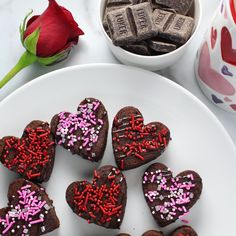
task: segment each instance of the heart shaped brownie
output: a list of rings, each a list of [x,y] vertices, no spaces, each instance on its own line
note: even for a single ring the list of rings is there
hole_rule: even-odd
[[[68,112],[61,112],[53,117],[51,123],[52,131],[55,136],[57,144],[62,145],[66,149],[73,153],[73,154],[77,154],[86,159],[97,162],[102,159],[105,149],[107,140],[108,126],[109,126],[107,112],[102,102],[94,98],[86,98],[79,104],[77,114],[73,114]]]
[[[147,231],[143,234],[141,235],[144,236],[164,236],[164,234],[162,232],[154,230],[150,230],[148,231]]]
[[[174,222],[178,219],[180,219],[185,222],[183,218],[188,213],[190,208],[194,205],[199,198],[201,194],[202,190],[202,180],[200,176],[195,172],[191,170],[187,170],[180,173],[175,177],[173,177],[172,173],[168,167],[163,164],[159,163],[154,163],[148,167],[143,176],[143,190],[145,198],[153,216],[158,225],[162,227],[166,226]]]
[[[167,146],[169,142],[170,138],[170,132],[168,128],[163,124],[159,122],[154,122],[144,125],[144,120],[142,115],[138,109],[134,107],[129,106],[121,109],[114,118],[112,130],[112,141],[114,154],[118,167],[122,170],[126,170],[138,167],[157,158],[163,153]]]
[[[75,182],[70,185],[67,189],[66,194],[66,199],[69,205],[74,212],[81,217],[85,219],[90,223],[94,223],[101,226],[114,229],[119,228],[122,222],[125,210],[127,195],[127,186],[126,181],[123,175],[120,170],[112,166],[104,166],[99,169],[94,171],[94,178],[92,183],[85,181]]]
[[[41,182],[48,181],[50,177],[54,165],[55,151],[55,146],[54,137],[51,131],[48,123],[39,120],[35,120],[28,124],[25,129],[21,138],[10,136],[5,137],[0,140],[0,160],[4,166],[13,171],[19,174],[24,178],[33,181],[37,182]]]
[[[179,227],[172,232],[173,233],[167,234],[170,236],[198,236],[194,229],[189,226],[184,225],[184,226]],[[164,236],[163,232],[154,230],[149,230],[142,234],[142,236]],[[123,234],[119,234],[116,236],[130,236],[129,234],[121,233]]]
[[[13,235],[20,236],[36,236],[40,235],[45,234],[54,230],[59,227],[59,221],[56,214],[55,209],[52,204],[53,202],[48,196],[44,189],[36,185],[31,182],[24,179],[19,179],[10,184],[8,192],[8,207],[0,209],[0,235],[9,236]]]
[[[185,226],[182,226],[173,231],[170,236],[198,236],[194,229],[189,226],[183,225]]]

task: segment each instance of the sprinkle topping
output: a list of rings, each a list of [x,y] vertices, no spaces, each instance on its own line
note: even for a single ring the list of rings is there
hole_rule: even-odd
[[[56,133],[57,137],[57,141],[59,145],[64,145],[69,151],[74,149],[73,148],[85,149],[88,155],[88,159],[92,160],[95,156],[95,154],[92,150],[93,145],[98,142],[98,138],[100,131],[102,128],[104,123],[103,120],[98,118],[97,115],[98,110],[101,104],[99,100],[90,101],[90,99],[86,99],[87,103],[78,106],[78,114],[73,114],[66,112],[62,112],[58,114],[59,120],[57,127]]]
[[[117,168],[113,168],[106,178],[102,180],[100,179],[105,177],[100,177],[95,169],[94,174],[94,179],[92,184],[85,181],[79,183],[79,185],[75,185],[73,190],[74,192],[74,200],[73,200],[76,210],[74,211],[79,213],[77,214],[87,219],[88,223],[95,223],[100,225],[104,225],[109,228],[109,224],[112,222],[117,221],[119,226],[123,217],[122,207],[123,209],[123,201],[120,197],[122,189],[122,185],[125,181],[123,176],[118,177],[121,173]]]
[[[114,150],[120,169],[126,169],[126,160],[132,158],[138,159],[139,161],[144,162],[147,155],[152,155],[156,157],[160,155],[168,144],[169,140],[169,132],[168,128],[163,125],[159,128],[157,124],[151,123],[147,125],[144,125],[144,120],[141,114],[131,114],[130,116],[117,119],[115,118],[113,125],[112,137]]]
[[[15,137],[8,137],[4,139],[4,144],[5,144],[3,153],[1,157],[1,161],[6,167],[23,175],[30,180],[33,179],[39,180],[41,176],[41,172],[44,167],[50,162],[52,157],[49,154],[49,150],[53,147],[54,143],[50,136],[51,132],[49,128],[46,129],[41,126],[33,129],[29,128],[25,129],[23,137],[19,139]],[[42,123],[43,126],[45,123]]]
[[[43,201],[40,196],[38,196],[36,192],[31,189],[32,188],[31,184],[26,184],[20,188],[17,192],[18,196],[11,196],[15,199],[18,199],[17,203],[10,205],[10,208],[4,218],[0,218],[0,224],[2,224],[4,228],[1,235],[6,235],[10,230],[12,233],[21,231],[22,232],[21,236],[25,236],[29,235],[30,227],[36,224],[41,224],[41,232],[45,232],[45,226],[43,226],[44,218],[47,213],[47,209],[50,209],[50,206],[47,205],[46,201]]]
[[[144,192],[146,200],[150,203],[151,209],[152,214],[154,215],[158,214],[162,220],[171,221],[177,217],[185,223],[189,222],[182,218],[187,215],[189,211],[187,207],[191,201],[194,197],[195,181],[193,174],[189,174],[182,176],[172,177],[172,173],[169,169],[165,169],[167,170],[145,171],[143,178],[143,185],[147,184],[153,187],[147,188]]]

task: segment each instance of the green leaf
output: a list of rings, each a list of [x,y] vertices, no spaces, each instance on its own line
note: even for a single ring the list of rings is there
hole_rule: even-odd
[[[36,53],[37,47],[37,43],[39,38],[40,32],[40,28],[37,28],[37,29],[25,38],[24,42],[24,46],[31,54],[36,55],[37,51]]]
[[[24,34],[26,27],[26,22],[28,18],[33,12],[33,10],[31,10],[25,17],[23,21],[23,24],[20,25],[20,33],[22,45],[23,43],[24,45],[23,40]]]
[[[37,57],[37,60],[40,64],[48,66],[49,65],[56,64],[56,63],[61,61],[67,58],[67,57],[69,53],[69,52],[70,51],[67,50],[63,51],[51,57],[44,58],[42,57]]]

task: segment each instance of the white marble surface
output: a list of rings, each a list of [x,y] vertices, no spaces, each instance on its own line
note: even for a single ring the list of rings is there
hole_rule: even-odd
[[[52,67],[42,67],[36,64],[29,67],[21,72],[2,89],[0,91],[0,101],[10,94],[16,89],[24,84],[41,75],[50,71],[69,66],[90,63],[119,63],[110,52],[102,35],[98,22],[99,1],[95,0],[57,0],[60,4],[71,10],[76,20],[84,31],[85,35],[81,37],[79,45],[75,47],[68,60],[62,63]],[[201,92],[195,79],[193,68],[194,61],[196,52],[199,46],[204,33],[216,9],[221,0],[216,0],[206,1],[202,0],[203,16],[200,29],[192,42],[190,47],[186,53],[177,64],[163,71],[159,72],[169,78],[186,88],[206,104],[222,123],[236,144],[236,115],[232,113],[228,113],[220,109],[207,100]],[[6,74],[17,61],[24,50],[20,42],[18,28],[25,15],[30,9],[34,9],[34,13],[41,13],[47,6],[47,0],[42,1],[34,0],[29,1],[9,0],[1,0],[0,5],[0,30],[1,34],[0,39],[0,79]]]

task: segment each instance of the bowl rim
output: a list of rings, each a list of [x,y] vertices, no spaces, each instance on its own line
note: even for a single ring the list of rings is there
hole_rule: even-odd
[[[189,45],[197,33],[200,27],[202,19],[202,7],[201,0],[194,0],[194,4],[196,4],[197,2],[198,8],[198,21],[196,25],[195,26],[194,32],[192,34],[185,44],[182,45],[178,48],[170,52],[160,55],[151,55],[149,56],[145,55],[141,55],[130,52],[124,49],[119,46],[115,46],[112,41],[110,37],[107,34],[103,26],[102,16],[102,12],[104,12],[104,8],[105,2],[108,0],[99,0],[99,15],[98,13],[99,20],[99,24],[102,31],[109,43],[112,47],[116,47],[114,48],[121,53],[130,57],[134,57],[146,60],[153,59],[158,59],[168,57],[172,55],[178,54],[178,53]]]

